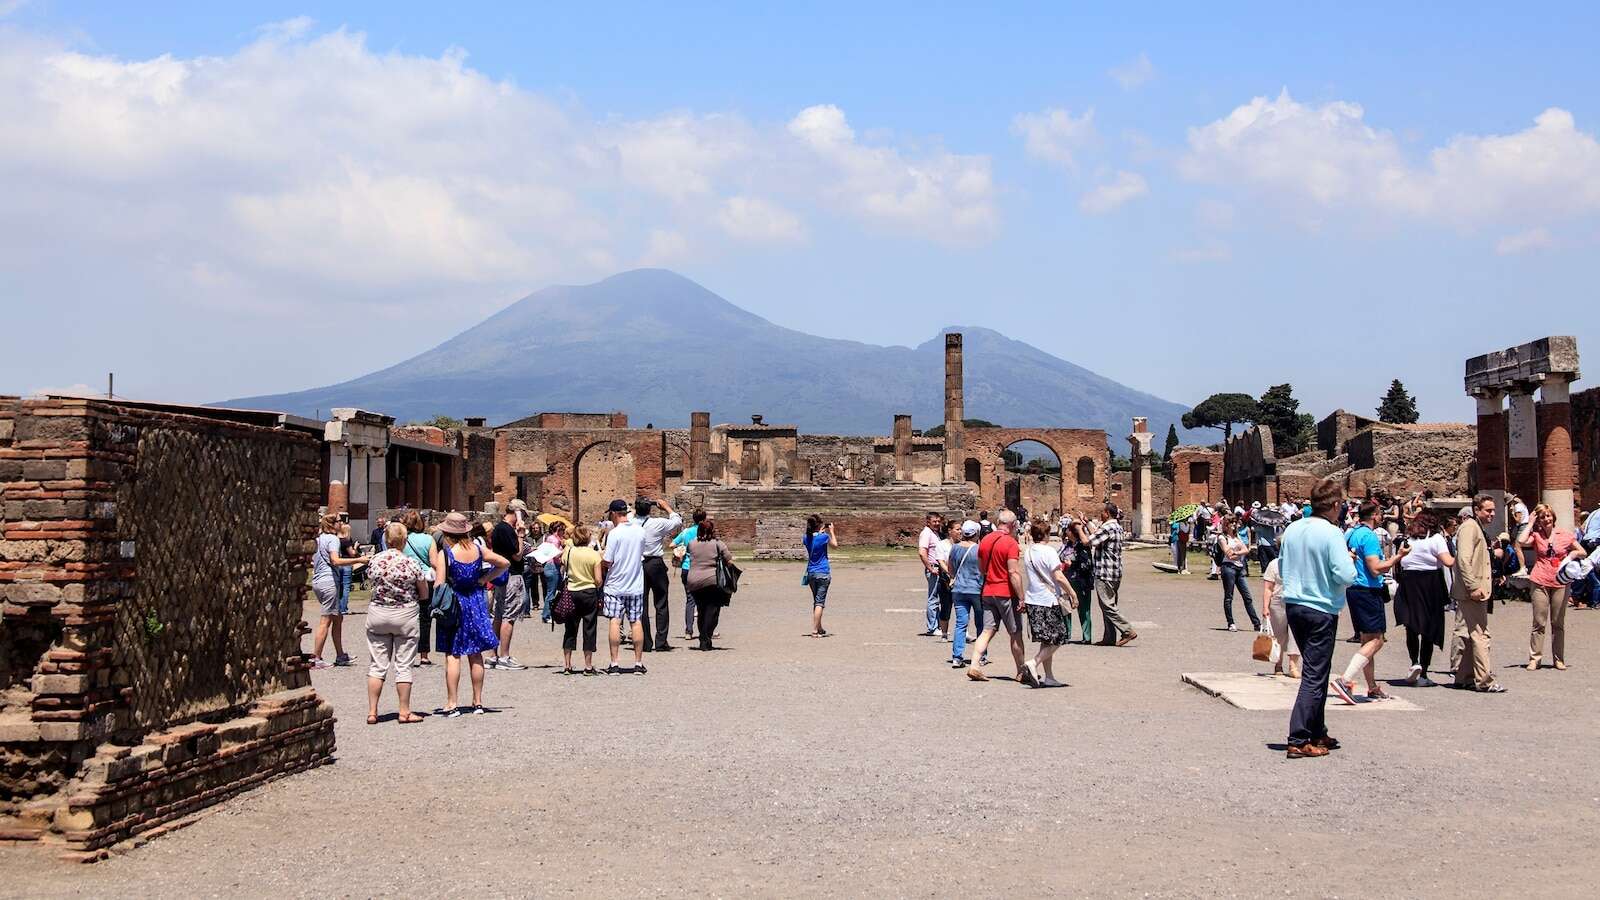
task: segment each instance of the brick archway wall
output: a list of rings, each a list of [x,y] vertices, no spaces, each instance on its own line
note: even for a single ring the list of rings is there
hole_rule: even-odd
[[[515,484],[517,475],[523,476],[530,507],[571,516],[575,511],[578,461],[584,452],[594,446],[609,442],[620,446],[633,460],[637,493],[658,496],[665,493],[666,432],[658,429],[574,429],[506,428],[497,430],[496,475],[497,499],[506,500],[499,487]]]
[[[1108,445],[1105,432],[1093,429],[968,428],[965,432],[965,460],[975,460],[980,468],[979,492],[980,506],[992,510],[1002,507],[1005,501],[1004,487],[1005,473],[1003,451],[1011,444],[1032,440],[1049,448],[1061,463],[1063,472],[1060,509],[1082,515],[1097,514],[1109,490]],[[1089,459],[1094,467],[1092,484],[1079,486],[1076,476],[1078,462]],[[1048,510],[1031,511],[1041,515]]]

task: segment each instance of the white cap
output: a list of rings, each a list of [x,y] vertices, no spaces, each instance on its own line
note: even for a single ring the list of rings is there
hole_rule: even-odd
[[[1261,508],[1262,504],[1258,501],[1253,501],[1251,509],[1257,509]]]
[[[962,523],[961,530],[963,536],[970,536],[978,534],[981,530],[981,526],[978,522],[971,520],[967,520]]]
[[[1242,507],[1236,506],[1233,513],[1242,515],[1244,511]]]

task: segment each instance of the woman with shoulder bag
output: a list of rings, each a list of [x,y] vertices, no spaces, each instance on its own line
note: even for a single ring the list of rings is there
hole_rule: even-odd
[[[402,552],[421,566],[424,581],[431,587],[434,581],[435,570],[432,554],[435,541],[428,533],[420,513],[414,509],[406,513],[402,520],[408,534]],[[418,604],[419,636],[417,666],[433,666],[429,654],[429,648],[432,635],[432,610],[430,601],[430,597],[424,597]]]
[[[437,649],[447,654],[445,670],[447,701],[442,713],[449,719],[463,714],[458,704],[461,659],[465,657],[469,663],[473,714],[486,712],[482,702],[484,671],[483,653],[499,648],[499,639],[489,615],[487,585],[509,570],[509,561],[473,537],[473,528],[464,513],[452,512],[439,527],[439,553],[435,557],[435,584],[446,584],[455,595],[456,613],[453,623],[441,617],[437,631]]]
[[[1560,580],[1559,571],[1568,561],[1583,559],[1588,555],[1571,530],[1557,527],[1553,508],[1541,502],[1532,512],[1532,523],[1518,540],[1519,545],[1533,553],[1534,561],[1528,575],[1533,611],[1527,670],[1535,671],[1540,667],[1547,630],[1554,669],[1561,670],[1567,669],[1564,648],[1565,629],[1564,624],[1568,587]]]
[[[825,637],[829,634],[821,625],[831,581],[830,547],[838,546],[832,523],[824,524],[820,516],[814,514],[808,517],[803,543],[808,555],[808,564],[803,582],[809,587],[813,603],[812,618],[813,637]]]
[[[1255,608],[1246,573],[1248,547],[1238,534],[1237,521],[1231,515],[1224,519],[1218,535],[1219,545],[1219,566],[1223,588],[1223,607],[1228,631],[1237,632],[1233,614],[1233,592],[1237,589],[1255,631],[1261,632],[1261,621]]]
[[[1057,551],[1047,543],[1047,527],[1040,522],[1030,526],[1029,534],[1032,539],[1025,552],[1024,563],[1026,586],[1024,601],[1031,639],[1038,645],[1034,658],[1023,662],[1022,680],[1032,688],[1066,686],[1055,678],[1053,671],[1053,656],[1058,648],[1071,638],[1065,609],[1075,609],[1078,603]]]
[[[690,567],[685,583],[695,601],[699,619],[699,650],[713,651],[713,637],[718,625],[722,608],[729,603],[730,597],[717,583],[717,567],[719,558],[731,558],[731,552],[726,544],[717,537],[714,519],[708,515],[699,525],[695,539],[687,545]]]
[[[582,673],[585,677],[598,674],[593,664],[593,656],[597,648],[597,616],[600,605],[599,569],[602,558],[600,551],[589,546],[589,526],[579,525],[572,530],[572,542],[563,553],[560,569],[565,573],[567,591],[573,608],[563,621],[563,674],[573,674],[572,655],[577,648],[577,638],[581,626],[583,641],[584,667]],[[560,604],[558,588],[556,604]]]
[[[983,579],[976,539],[981,529],[979,522],[968,520],[959,525],[958,540],[952,545],[943,565],[945,573],[949,579],[954,615],[951,666],[956,669],[964,669],[967,664],[964,653],[968,637],[969,622],[973,623],[976,630],[981,631],[981,594]]]
[[[1455,568],[1455,559],[1450,547],[1450,539],[1456,520],[1447,518],[1443,529],[1432,514],[1420,512],[1410,520],[1407,540],[1401,545],[1408,549],[1400,564],[1397,575],[1398,591],[1394,600],[1394,613],[1397,623],[1403,625],[1410,664],[1406,685],[1431,687],[1433,683],[1427,676],[1434,647],[1442,648],[1445,634],[1445,610],[1449,603],[1449,593],[1443,570]]]

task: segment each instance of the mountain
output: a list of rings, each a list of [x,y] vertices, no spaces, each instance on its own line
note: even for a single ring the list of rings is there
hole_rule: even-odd
[[[761,412],[768,422],[797,424],[804,433],[889,434],[894,413],[911,412],[916,427],[925,429],[943,423],[943,332],[913,349],[818,337],[778,326],[729,302],[688,279],[663,269],[627,271],[591,285],[550,287],[530,295],[432,349],[396,365],[340,384],[287,394],[240,398],[221,405],[281,410],[304,415],[348,405],[383,412],[405,422],[441,415],[486,417],[492,426],[540,411],[626,411],[635,426],[687,427],[691,410],[711,410],[713,422],[740,422]],[[1113,449],[1125,454],[1131,415],[1147,416],[1158,447],[1169,423],[1178,423],[1185,407],[1127,387],[987,328],[957,326],[945,330],[964,332],[965,415],[1009,426],[1099,427],[1111,433]]]

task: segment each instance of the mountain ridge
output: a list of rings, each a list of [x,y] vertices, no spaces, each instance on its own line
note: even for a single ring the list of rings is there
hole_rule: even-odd
[[[943,420],[943,334],[957,330],[964,334],[965,415],[1015,427],[1084,427],[1108,430],[1116,450],[1134,415],[1145,415],[1159,438],[1188,408],[1124,385],[988,327],[950,325],[916,346],[884,346],[814,335],[773,323],[666,269],[634,269],[589,285],[557,285],[536,291],[412,358],[345,382],[307,390],[234,399],[219,405],[277,409],[305,415],[339,406],[358,406],[409,421],[440,414],[487,417],[493,425],[544,410],[624,410],[633,424],[686,427],[691,410],[711,410],[715,421],[738,421],[755,412],[808,433],[888,434],[894,413],[910,412],[919,428],[931,428]]]

